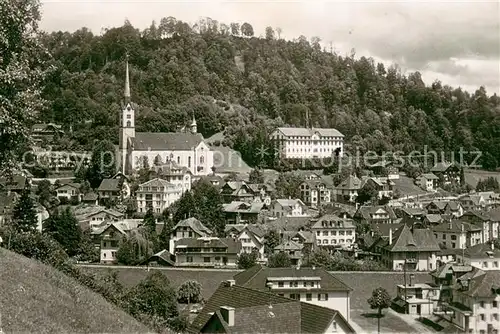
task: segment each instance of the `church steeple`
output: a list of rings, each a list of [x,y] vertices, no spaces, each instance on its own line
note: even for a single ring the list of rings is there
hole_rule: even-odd
[[[193,116],[192,121],[190,127],[190,129],[193,134],[197,133],[197,123],[193,112]]]
[[[128,57],[128,53],[126,56],[126,69],[125,84],[124,95],[126,104],[127,103],[129,103],[131,99],[130,90],[130,85],[129,72]]]

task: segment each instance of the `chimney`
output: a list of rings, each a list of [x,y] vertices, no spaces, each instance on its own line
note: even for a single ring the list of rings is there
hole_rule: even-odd
[[[235,285],[235,280],[227,280],[226,282],[226,286],[230,287]]]
[[[221,306],[220,308],[220,312],[224,320],[228,325],[229,327],[233,327],[235,324],[235,308],[227,306]]]
[[[390,228],[389,231],[389,245],[392,245],[392,236],[393,238],[392,232],[392,228]]]

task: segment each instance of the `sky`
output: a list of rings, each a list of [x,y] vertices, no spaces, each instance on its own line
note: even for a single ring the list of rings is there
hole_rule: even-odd
[[[485,86],[488,94],[500,93],[500,2],[495,0],[483,1],[472,0],[466,1],[332,1],[307,0],[299,1],[260,1],[256,0],[238,1],[224,1],[208,0],[202,1],[134,0],[86,0],[42,0],[42,17],[41,28],[47,31],[74,31],[85,26],[98,35],[105,28],[121,26],[127,18],[136,28],[145,29],[154,19],[158,24],[162,17],[172,16],[180,20],[193,23],[202,17],[209,17],[222,23],[245,22],[252,24],[256,35],[263,35],[267,26],[282,28],[282,37],[292,39],[303,35],[309,37],[318,36],[326,47],[342,55],[349,54],[353,48],[357,57],[366,56],[388,65],[396,63],[405,72],[420,71],[425,82],[429,84],[436,80],[454,87],[460,87],[472,93],[481,86]]]

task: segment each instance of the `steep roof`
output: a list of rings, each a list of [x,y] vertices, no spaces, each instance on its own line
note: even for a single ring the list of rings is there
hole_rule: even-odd
[[[98,198],[98,194],[97,194],[93,192],[88,192],[90,193],[85,194],[82,199],[82,201],[96,201]]]
[[[324,215],[317,220],[311,228],[314,229],[319,229],[323,228],[336,229],[355,228],[354,224],[352,219],[346,218],[342,218],[332,214],[326,214],[328,215]]]
[[[193,217],[189,217],[191,218],[184,219],[177,223],[173,229],[174,231],[178,229],[180,227],[190,227],[194,231],[201,236],[207,236],[212,234],[212,231],[206,227],[203,223],[197,219]]]
[[[250,203],[238,201],[233,201],[233,202],[226,204],[223,205],[223,209],[225,212],[240,213],[259,213],[262,209],[264,205],[264,203],[260,202],[252,202]]]
[[[389,216],[390,219],[396,219],[397,217],[394,212],[392,208],[388,206],[361,206],[362,207],[359,207],[357,213],[356,211],[355,217],[360,218],[362,218],[366,220],[371,220],[373,214],[377,213],[377,211],[382,210],[386,211]]]
[[[174,151],[186,151],[191,150],[199,145],[203,140],[202,135],[198,133],[194,134],[190,133],[156,133],[136,132],[135,138],[132,138],[132,142],[136,151],[145,151],[154,150],[163,151],[167,150]]]
[[[303,246],[303,245],[296,242],[292,240],[287,240],[274,248],[274,250],[281,251],[300,250],[302,250]]]
[[[283,208],[292,208],[297,204],[302,205],[300,206],[305,206],[305,204],[299,199],[276,199],[276,202],[280,204]]]
[[[444,222],[432,227],[433,232],[443,232],[456,233],[477,231],[481,231],[483,229],[470,223],[461,221],[459,220],[453,220],[450,222]]]
[[[427,214],[423,217],[429,221],[429,223],[438,223],[442,221],[443,219],[441,215],[439,214]]]
[[[500,222],[500,207],[498,208],[496,208],[489,211],[488,214],[492,221],[499,222]]]
[[[336,129],[332,128],[310,128],[312,129],[306,128],[285,127],[281,127],[276,129],[288,137],[291,136],[295,136],[310,137],[316,132],[322,137],[343,137],[345,136]]]
[[[156,178],[139,185],[141,187],[146,187],[144,186],[153,187],[166,187],[175,188],[175,185],[165,180],[158,178]]]
[[[464,252],[464,256],[468,258],[480,259],[492,257],[500,259],[500,249],[497,247],[493,247],[492,249],[492,245],[487,243],[482,243],[484,244],[479,244],[471,247],[467,247]]]
[[[120,186],[119,188],[120,180],[116,179],[103,179],[101,182],[101,183],[98,188],[98,191],[120,191]]]
[[[448,162],[441,162],[437,163],[432,167],[430,171],[433,172],[445,172],[450,167],[455,164],[453,164]]]
[[[425,173],[421,175],[421,178],[424,178],[428,180],[437,180],[439,179],[435,174],[431,173]]]
[[[408,225],[404,224],[400,228],[393,233],[393,241],[391,245],[388,244],[386,247],[389,251],[396,252],[406,252],[429,251],[439,251],[440,249],[437,241],[432,231],[428,229],[411,229]]]
[[[255,290],[236,285],[231,286],[223,282],[204,306],[189,328],[189,332],[198,334],[212,317],[219,317],[225,329],[229,329],[224,321],[219,311],[221,306],[231,307],[235,309],[235,324],[228,331],[235,333],[324,333],[334,320],[345,324],[350,332],[355,332],[338,311],[279,296],[273,293]]]
[[[237,274],[233,277],[237,284],[249,288],[259,290],[264,290],[268,289],[267,284],[267,279],[270,277],[321,277],[321,290],[326,291],[351,291],[352,289],[343,282],[322,268],[318,268],[302,267],[298,269],[296,267],[284,268],[269,268],[261,265],[257,265],[243,272]]]
[[[359,178],[355,177],[357,176],[349,175],[346,179],[341,182],[336,188],[340,190],[352,190],[350,189],[358,190],[362,187],[362,182]]]
[[[282,230],[291,231],[297,231],[301,229],[305,229],[310,223],[312,218],[310,217],[280,217],[275,220],[271,220],[267,221],[263,227],[269,230],[274,229],[278,231]]]
[[[473,297],[482,298],[495,297],[497,293],[495,293],[491,290],[495,289],[495,291],[500,288],[500,271],[490,270],[492,271],[485,271],[475,268],[470,272],[465,274],[459,278],[455,288],[459,288],[462,282],[470,279],[469,283],[469,287],[467,291],[460,291],[465,295]]]

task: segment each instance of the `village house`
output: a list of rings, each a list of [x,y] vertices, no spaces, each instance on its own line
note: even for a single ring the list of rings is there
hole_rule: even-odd
[[[103,179],[97,190],[101,204],[105,202],[109,203],[112,201],[117,200],[122,197],[122,185],[120,184],[120,180],[116,179]]]
[[[255,251],[259,254],[258,260],[264,260],[265,256],[264,251],[264,237],[265,233],[258,225],[248,224],[226,224],[225,230],[226,236],[240,241],[242,247],[241,249],[242,253],[251,253]]]
[[[377,195],[378,199],[387,198],[393,198],[393,192],[395,184],[394,181],[386,177],[363,177],[362,180],[363,183],[361,189],[369,185],[377,191]]]
[[[183,193],[191,186],[184,186],[186,187],[177,186],[165,180],[159,178],[155,178],[142,184],[140,184],[136,193],[137,209],[139,213],[144,213],[151,209],[155,213],[161,213],[176,201],[181,198]],[[191,182],[188,179],[187,182]]]
[[[443,184],[441,185],[447,185],[453,183],[459,184],[465,180],[460,179],[462,178],[462,168],[458,163],[438,162],[431,168],[430,172],[437,176]]]
[[[453,295],[453,286],[456,282],[457,278],[473,270],[473,267],[469,265],[464,265],[459,263],[455,261],[451,261],[441,264],[438,263],[438,268],[430,272],[429,274],[432,278],[434,284],[441,287],[440,297],[439,299],[440,303],[439,304],[451,302]],[[438,308],[441,308],[441,305],[438,305]]]
[[[201,237],[199,238],[183,238],[176,241],[173,254],[175,255],[175,266],[196,267],[210,267],[237,268],[237,264],[238,256],[241,252],[241,242],[232,238]]]
[[[453,220],[449,222],[444,222],[431,228],[439,244],[441,244],[448,249],[462,249],[474,246],[483,242],[482,237],[482,228],[470,223],[458,220]]]
[[[247,184],[249,188],[253,191],[254,195],[254,201],[264,203],[264,205],[269,206],[271,203],[271,194],[273,191],[271,187],[265,184]]]
[[[452,302],[446,305],[447,309],[453,311],[453,315],[449,317],[449,321],[466,333],[478,333],[482,334],[497,333],[500,329],[500,271],[486,271],[475,268],[473,270],[459,277],[454,285]]]
[[[221,195],[224,203],[230,203],[233,201],[245,202],[249,202],[253,201],[254,197],[254,193],[250,187],[243,181],[227,181],[221,188]]]
[[[297,231],[285,231],[281,233],[281,240],[290,240],[302,246],[302,252],[305,256],[309,256],[310,253],[316,249],[316,239],[314,233],[310,231],[301,230]],[[308,260],[308,258],[305,259]]]
[[[350,302],[351,288],[339,279],[322,268],[308,267],[270,268],[257,265],[245,271],[237,274],[234,277],[236,285],[251,289],[263,291],[268,291],[281,296],[332,309],[338,310],[344,317],[348,321],[350,321],[350,312],[351,306]]]
[[[319,246],[339,246],[347,248],[353,246],[356,241],[356,229],[352,219],[339,217],[335,215],[324,215],[317,220],[311,228],[311,231],[315,234],[318,247]]]
[[[263,210],[264,206],[264,202],[244,202],[235,201],[223,205],[223,210],[226,221],[226,223],[230,224],[251,223],[255,223],[258,221],[259,213]]]
[[[58,199],[64,201],[68,202],[72,201],[76,202],[80,202],[83,196],[80,191],[80,184],[76,183],[65,183],[67,184],[62,184],[54,189],[55,192]]]
[[[321,179],[316,180],[306,180],[301,183],[300,187],[301,197],[304,203],[314,208],[321,206],[323,204],[332,202],[332,185],[328,184]]]
[[[151,169],[155,174],[156,177],[166,181],[174,185],[177,189],[182,189],[182,193],[190,190],[193,182],[193,176],[190,170],[186,167],[179,166],[176,162],[171,160],[167,160],[167,161],[159,165],[154,165]]]
[[[100,226],[91,232],[94,239],[98,241],[100,252],[100,263],[105,264],[112,264],[117,263],[117,259],[116,255],[118,251],[121,241],[125,238],[129,237],[142,221],[134,219],[123,220],[109,223],[105,223]]]
[[[426,191],[436,191],[438,187],[438,185],[439,177],[432,173],[424,173],[419,177],[419,181],[418,183],[421,188]]]
[[[84,204],[95,206],[98,206],[99,203],[98,202],[99,197],[97,193],[93,192],[89,192],[85,194],[84,194],[81,201]]]
[[[445,221],[445,219],[442,215],[438,214],[425,214],[422,219],[422,224],[423,222],[424,226],[431,227],[439,224]]]
[[[31,133],[34,142],[39,146],[43,141],[50,142],[56,138],[60,138],[64,133],[62,126],[52,123],[46,124],[35,124],[32,126]]]
[[[174,252],[175,243],[179,240],[185,238],[195,238],[208,237],[214,233],[204,225],[197,219],[192,217],[179,221],[172,230],[170,237],[169,246],[169,251],[172,255]]]
[[[483,243],[470,247],[466,249],[461,253],[457,253],[457,261],[461,263],[467,264],[485,271],[492,270],[500,270],[500,249],[496,248],[493,243]]]
[[[92,230],[101,225],[105,222],[116,222],[121,220],[124,218],[124,214],[115,210],[111,209],[107,209],[103,207],[99,206],[95,206],[85,207],[76,207],[73,212],[75,216],[78,221],[80,226],[83,230],[90,229]]]
[[[500,235],[500,222],[493,220],[490,212],[472,211],[466,211],[459,219],[469,222],[481,228],[482,230],[482,241],[483,243],[497,239]]]
[[[360,206],[356,212],[353,219],[362,224],[366,223],[370,225],[382,223],[387,224],[391,224],[395,223],[398,219],[393,209],[389,206]]]
[[[432,201],[425,206],[425,210],[426,210],[428,214],[452,215],[458,218],[462,216],[464,212],[464,209],[460,203],[456,201]]]
[[[303,254],[304,256],[303,249],[304,245],[298,242],[291,240],[285,240],[274,248],[274,254],[283,253],[287,254],[290,259],[291,264],[300,266],[303,261]]]
[[[436,269],[436,253],[440,251],[438,243],[432,231],[428,229],[415,229],[404,224],[394,232],[390,229],[388,238],[380,241],[375,247],[375,251],[381,255],[381,262],[392,270],[400,271],[403,270],[424,271]]]
[[[459,197],[459,201],[464,209],[464,210],[469,211],[478,211],[485,210],[487,205],[487,201],[481,195],[473,194],[467,194]]]
[[[280,127],[273,132],[270,137],[274,144],[280,159],[318,159],[331,158],[337,156],[341,157],[344,152],[343,145],[344,139],[344,135],[337,130],[332,128],[302,128]]]
[[[188,329],[188,333],[337,333],[341,334],[355,333],[353,328],[341,313],[336,310],[323,307],[280,296],[264,291],[243,287],[236,285],[233,279],[222,283],[206,303],[203,308]]]
[[[335,189],[336,200],[342,202],[354,202],[362,185],[362,181],[354,175],[349,175],[346,179],[341,182]]]
[[[396,306],[395,308],[408,314],[412,315],[427,316],[431,316],[434,310],[438,305],[440,298],[440,287],[436,285],[424,283],[413,283],[412,280],[413,277],[411,273],[409,276],[409,284],[406,285],[402,284],[397,284],[397,295],[396,300],[392,302]]]
[[[299,199],[277,199],[272,201],[270,207],[270,212],[273,216],[278,218],[283,217],[294,217],[307,216],[306,209],[307,211],[307,206]]]

